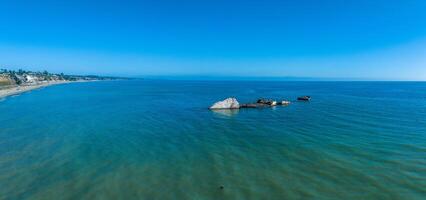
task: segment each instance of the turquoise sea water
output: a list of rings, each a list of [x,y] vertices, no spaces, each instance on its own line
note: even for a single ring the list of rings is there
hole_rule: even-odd
[[[426,199],[426,82],[326,82],[170,81],[142,80],[80,83],[53,86],[0,100],[0,199],[275,199]],[[212,112],[205,108],[217,101],[233,95],[241,102],[250,102],[262,97],[293,100],[300,95],[312,95],[312,102],[293,102],[290,106],[259,109],[250,109],[228,112]]]

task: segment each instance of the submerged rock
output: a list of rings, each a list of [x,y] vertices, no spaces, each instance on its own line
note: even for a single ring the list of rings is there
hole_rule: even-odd
[[[208,109],[239,109],[240,107],[239,102],[234,98],[228,98],[224,100],[215,103]]]
[[[241,104],[240,108],[255,108],[259,107],[259,104],[257,103],[250,103],[248,104]]]
[[[222,116],[231,117],[238,114],[239,113],[239,109],[212,109],[211,111],[217,114]],[[241,105],[240,108],[242,108]]]

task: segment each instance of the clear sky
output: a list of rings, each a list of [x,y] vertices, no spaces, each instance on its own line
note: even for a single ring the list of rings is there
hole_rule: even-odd
[[[198,0],[184,1],[169,0],[135,1],[87,1],[24,1],[18,0],[8,1],[0,0],[0,66],[4,68],[19,68],[81,74],[138,75],[262,76],[325,77],[397,80],[426,80],[426,0],[299,0],[287,1],[283,0],[243,1],[225,0],[203,1]]]

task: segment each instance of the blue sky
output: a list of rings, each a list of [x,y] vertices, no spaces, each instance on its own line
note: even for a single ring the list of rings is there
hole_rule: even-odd
[[[142,75],[253,76],[277,77],[282,76],[334,78],[350,78],[396,80],[426,80],[426,0],[392,0],[346,1],[342,0],[306,1],[234,1],[230,0],[202,1],[71,1],[67,2],[55,1],[0,1],[0,67],[19,68],[60,72],[86,74],[125,75]]]

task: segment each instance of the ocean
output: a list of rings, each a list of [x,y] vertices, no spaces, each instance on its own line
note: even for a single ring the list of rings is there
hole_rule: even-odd
[[[56,85],[0,100],[0,199],[161,199],[317,199],[357,199],[426,199],[426,82],[384,82],[214,81],[131,80],[127,81],[104,81]],[[257,109],[244,109],[228,111],[211,111],[207,109],[211,104],[229,97],[236,97],[240,103],[254,102],[260,97],[292,101],[291,105]],[[313,99],[309,102],[296,102],[296,97],[309,94]]]

